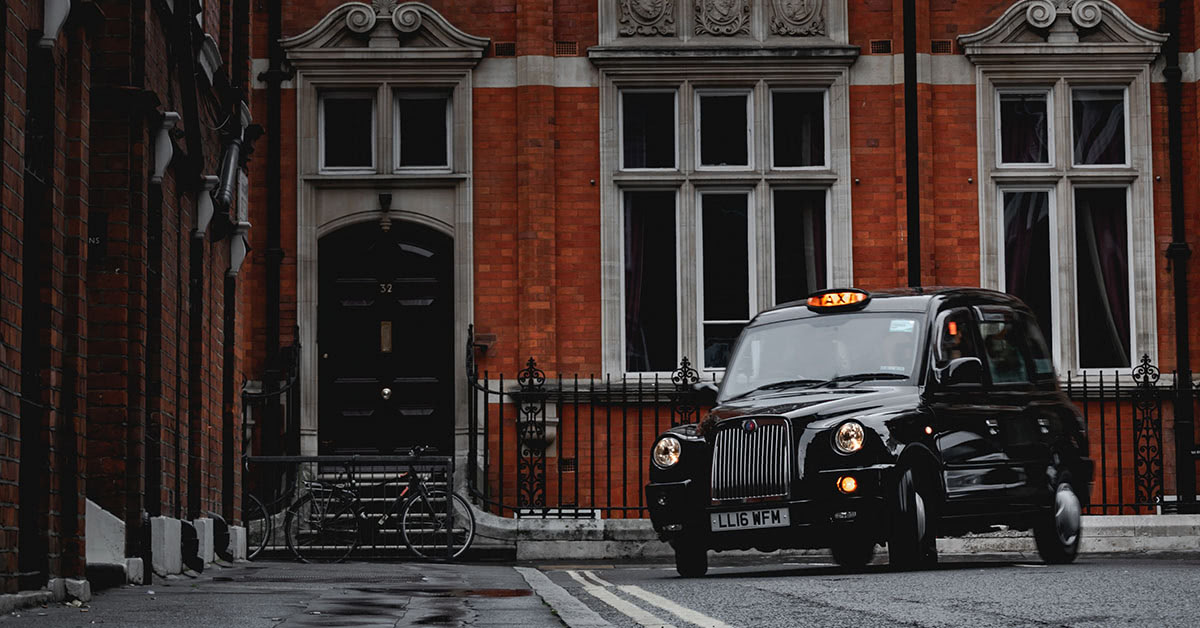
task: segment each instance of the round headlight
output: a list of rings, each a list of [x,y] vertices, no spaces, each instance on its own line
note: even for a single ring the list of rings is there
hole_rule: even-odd
[[[668,468],[678,463],[681,452],[681,444],[679,440],[671,436],[667,436],[656,442],[653,448],[652,455],[652,462],[658,467],[664,469]]]
[[[850,454],[858,451],[862,448],[864,441],[864,429],[862,425],[855,421],[848,421],[839,426],[834,436],[834,444],[838,451],[845,454]]]

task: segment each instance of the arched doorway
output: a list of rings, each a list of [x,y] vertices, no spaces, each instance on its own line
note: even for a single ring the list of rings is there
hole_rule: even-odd
[[[453,242],[450,236],[414,223],[396,221],[386,224],[371,222],[348,226],[322,237],[319,242],[319,293],[317,341],[319,389],[319,454],[392,453],[417,444],[432,445],[445,454],[451,453],[454,420],[453,367]]]

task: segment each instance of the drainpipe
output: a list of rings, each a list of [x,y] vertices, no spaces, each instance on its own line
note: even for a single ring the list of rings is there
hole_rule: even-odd
[[[921,251],[919,179],[918,93],[917,86],[916,13],[915,0],[903,0],[903,42],[905,133],[906,191],[907,223],[907,265],[908,283],[910,287],[921,287],[920,255]]]
[[[283,51],[280,42],[282,33],[280,0],[270,0],[268,10],[269,69],[261,78],[267,83],[267,221],[266,274],[265,278],[266,298],[266,370],[264,380],[264,394],[271,398],[278,389],[280,376],[280,287],[283,253],[280,234],[281,192],[281,142],[280,127],[282,82],[286,77],[283,67]],[[280,454],[281,421],[278,402],[272,401],[265,405],[263,423],[263,453],[269,455]]]
[[[1182,103],[1181,79],[1183,75],[1179,65],[1180,22],[1180,0],[1166,0],[1165,14],[1169,37],[1164,47],[1166,66],[1164,70],[1167,98],[1172,238],[1167,250],[1168,267],[1172,270],[1175,314],[1175,354],[1177,373],[1174,407],[1176,448],[1177,492],[1180,511],[1196,512],[1195,459],[1192,450],[1194,446],[1194,430],[1192,377],[1190,363],[1189,322],[1187,265],[1191,252],[1186,240],[1185,210],[1183,202]]]

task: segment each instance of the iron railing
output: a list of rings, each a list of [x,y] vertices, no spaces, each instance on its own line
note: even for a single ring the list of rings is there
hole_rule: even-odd
[[[515,379],[478,372],[475,362],[473,334],[468,332],[469,418],[468,489],[479,505],[500,516],[565,518],[627,518],[647,516],[643,488],[646,482],[648,449],[658,434],[668,426],[698,421],[706,410],[695,386],[701,379],[686,357],[671,376],[581,377],[577,375],[549,377],[531,357]],[[1144,514],[1159,511],[1170,491],[1164,479],[1164,417],[1168,423],[1176,392],[1173,383],[1161,382],[1159,371],[1146,356],[1133,370],[1071,374],[1063,380],[1063,389],[1078,406],[1088,427],[1088,455],[1096,465],[1088,514]]]

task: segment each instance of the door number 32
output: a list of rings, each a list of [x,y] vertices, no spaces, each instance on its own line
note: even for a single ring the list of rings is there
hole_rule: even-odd
[[[379,293],[382,294],[393,293],[393,283],[379,283]]]

